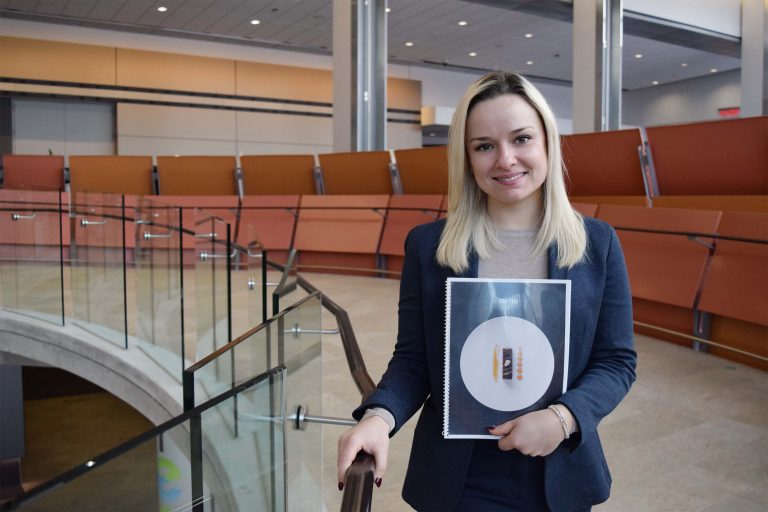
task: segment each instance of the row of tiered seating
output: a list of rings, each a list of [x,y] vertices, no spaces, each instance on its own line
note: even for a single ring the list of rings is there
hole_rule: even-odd
[[[447,165],[444,147],[422,149],[323,154],[319,155],[254,155],[237,158],[225,156],[158,156],[155,165],[151,156],[70,156],[67,168],[63,156],[3,155],[4,188],[64,190],[68,173],[71,191],[95,191],[114,194],[189,196],[347,194],[447,193]]]
[[[563,156],[570,178],[570,192],[573,200],[585,203],[675,207],[718,210],[768,211],[768,116],[742,119],[562,136]],[[447,194],[446,153],[444,146],[407,150],[325,154],[319,155],[260,155],[236,157],[156,157],[102,156],[70,156],[69,161],[70,187],[74,192],[83,190],[142,195],[276,195]],[[43,188],[61,190],[65,187],[64,158],[59,156],[3,155],[4,187],[9,188]]]

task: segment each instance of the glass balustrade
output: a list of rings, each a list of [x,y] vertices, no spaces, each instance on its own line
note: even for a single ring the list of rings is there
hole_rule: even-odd
[[[190,408],[237,385],[251,375],[262,372],[269,367],[284,366],[289,376],[284,401],[272,403],[270,407],[274,414],[283,409],[293,415],[300,405],[314,415],[322,412],[321,359],[321,297],[317,291],[282,311],[266,323],[228,344],[186,370],[184,384],[185,408]],[[286,470],[285,483],[290,489],[300,488],[303,492],[288,494],[288,510],[310,510],[322,504],[322,431],[318,426],[304,431],[290,430],[286,432]],[[222,421],[235,435],[239,429],[240,403],[236,401],[229,415],[222,416]]]
[[[58,191],[0,190],[0,303],[4,309],[58,325],[64,325],[64,305],[61,195]]]
[[[183,283],[181,209],[142,197],[136,205],[135,220],[136,229],[135,238],[134,273],[136,313],[136,345],[172,376],[180,382],[183,369],[191,363],[185,356],[183,305]]]
[[[232,340],[232,333],[230,293],[231,283],[230,269],[233,256],[230,240],[230,225],[201,209],[196,209],[194,216],[195,257],[194,268],[196,339],[196,360],[200,360]]]
[[[71,194],[70,218],[71,240],[70,250],[73,314],[73,322],[80,327],[105,340],[128,349],[128,329],[126,283],[126,234],[124,197],[115,195],[96,193],[80,192]]]
[[[286,511],[285,455],[285,410],[281,407],[273,409],[273,404],[283,404],[286,384],[285,368],[276,368],[250,379],[192,410],[70,470],[4,506],[0,506],[0,510],[45,511],[77,510],[83,512],[99,512],[107,510],[224,512],[229,511]],[[222,420],[237,413],[237,429],[234,433]]]

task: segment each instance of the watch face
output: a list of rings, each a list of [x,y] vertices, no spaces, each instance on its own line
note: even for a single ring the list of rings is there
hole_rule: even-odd
[[[490,319],[484,322],[472,331],[462,349],[460,359],[460,372],[466,388],[475,399],[487,407],[501,411],[517,411],[530,406],[542,397],[549,387],[554,373],[554,355],[549,341],[543,332],[533,323],[518,317],[507,316]]]

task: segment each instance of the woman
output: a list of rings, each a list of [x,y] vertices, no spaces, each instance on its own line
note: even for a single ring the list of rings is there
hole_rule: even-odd
[[[455,112],[449,137],[449,206],[447,220],[415,227],[407,238],[400,292],[398,338],[392,359],[377,388],[352,415],[360,422],[339,439],[338,478],[342,489],[347,468],[359,449],[372,454],[376,461],[375,482],[380,487],[387,463],[388,439],[423,405],[417,425],[403,492],[404,499],[419,511],[586,510],[608,498],[611,480],[597,433],[597,423],[617,406],[635,379],[636,354],[633,348],[631,299],[623,256],[614,230],[604,222],[582,217],[572,209],[566,194],[558,133],[551,109],[535,87],[518,74],[496,72],[483,76],[469,88]],[[443,394],[444,292],[447,277],[474,277],[570,279],[572,291],[568,390],[548,407],[488,428],[500,441],[442,439]]]

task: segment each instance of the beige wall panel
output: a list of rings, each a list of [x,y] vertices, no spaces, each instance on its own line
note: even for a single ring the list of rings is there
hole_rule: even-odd
[[[145,155],[168,156],[174,155],[189,156],[234,156],[236,152],[236,142],[232,141],[226,141],[198,139],[191,139],[130,136],[118,136],[118,155]]]
[[[304,68],[260,63],[237,61],[237,95],[332,103],[332,73],[327,70]]]
[[[394,123],[390,122],[387,125],[387,149],[405,149],[418,148],[422,147],[422,135],[421,126],[417,124]]]
[[[115,85],[115,48],[106,47],[6,37],[0,37],[0,76],[8,77],[69,82]]]
[[[117,103],[117,130],[118,136],[130,136],[221,141],[234,141],[236,137],[235,111],[214,109],[152,105]]]
[[[302,155],[328,153],[333,151],[333,145],[315,145],[298,143],[294,144],[290,144],[270,142],[239,141],[237,151],[239,155]]]
[[[420,111],[422,104],[421,98],[422,94],[421,87],[421,81],[389,77],[387,81],[387,89],[388,101],[387,108],[415,110]]]
[[[284,146],[333,146],[333,135],[332,118],[328,117],[277,114],[253,112],[237,112],[237,126],[238,140],[242,142],[246,141],[278,144]]]
[[[154,88],[184,91],[192,91],[225,94],[235,94],[235,62],[231,60],[176,54],[117,48],[117,85],[124,86]]]

